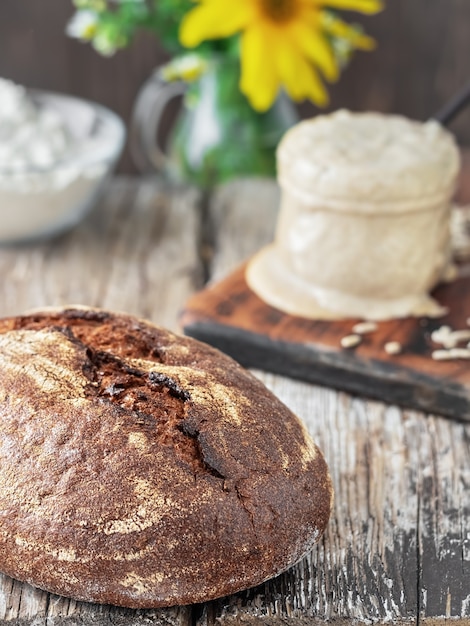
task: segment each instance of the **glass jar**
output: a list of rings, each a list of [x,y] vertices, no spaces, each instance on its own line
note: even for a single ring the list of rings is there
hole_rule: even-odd
[[[299,120],[293,103],[284,94],[280,95],[270,110],[263,114],[253,110],[239,88],[240,71],[239,60],[228,56],[221,56],[208,61],[205,70],[197,80],[187,83],[181,80],[169,82],[164,79],[161,69],[156,70],[139,93],[133,112],[130,137],[131,147],[136,163],[142,172],[162,172],[174,180],[192,183],[205,189],[240,176],[275,176],[275,150],[284,133]],[[183,95],[183,105],[170,132],[165,151],[159,146],[158,139],[163,113],[168,103],[174,98]]]

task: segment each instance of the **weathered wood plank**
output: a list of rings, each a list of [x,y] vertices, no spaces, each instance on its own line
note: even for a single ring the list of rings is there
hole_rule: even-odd
[[[267,373],[257,372],[258,376],[293,410],[301,417],[324,452],[330,467],[336,491],[334,510],[327,532],[317,548],[292,570],[252,590],[210,603],[205,607],[199,620],[200,626],[235,623],[281,625],[294,616],[299,624],[319,622],[328,619],[340,624],[383,622],[429,622],[436,626],[447,617],[460,618],[462,624],[470,624],[469,528],[470,524],[470,499],[469,426],[371,401]],[[213,275],[219,277],[231,271],[239,262],[271,239],[275,208],[262,202],[248,183],[239,183],[223,190],[215,197],[211,208],[218,238],[215,243]],[[246,206],[247,193],[251,195],[250,209]],[[263,188],[262,195],[276,192]],[[243,232],[243,240],[234,234]]]
[[[309,430],[324,452],[330,467],[336,492],[334,509],[327,533],[317,548],[292,570],[249,592],[213,603],[211,621],[206,613],[206,623],[214,623],[214,616],[221,620],[250,616],[266,618],[304,617],[337,620],[380,621],[411,621],[417,616],[418,562],[418,503],[416,465],[420,460],[416,437],[425,418],[421,415],[416,422],[410,414],[406,420],[397,408],[353,398],[349,396],[269,374],[258,373],[262,380],[293,410],[305,421]]]
[[[16,314],[32,308],[76,303],[120,310],[143,316],[171,328],[177,327],[177,314],[184,301],[200,284],[202,272],[198,248],[200,223],[197,192],[189,190],[170,190],[164,183],[121,180],[112,183],[96,210],[76,229],[52,242],[44,242],[29,246],[0,249],[0,315]],[[134,626],[152,623],[164,626],[186,626],[191,620],[191,608],[177,607],[166,610],[139,611],[82,603],[48,594],[0,574],[0,622],[10,624],[108,626],[120,624]]]
[[[164,184],[151,181],[141,182],[130,179],[117,179],[103,197],[103,202],[76,229],[52,242],[46,241],[29,246],[0,248],[0,276],[5,277],[0,284],[0,315],[16,314],[31,308],[72,303],[106,307],[139,315],[173,329],[177,327],[177,314],[186,298],[202,284],[202,271],[199,259],[198,244],[200,224],[198,207],[199,195],[193,190],[172,190]]]
[[[210,272],[211,282],[219,280],[226,275],[260,248],[273,240],[275,226],[275,220],[279,206],[279,189],[276,183],[268,179],[247,179],[230,183],[219,188],[212,198],[210,205],[210,214],[211,230],[214,236],[213,247],[213,254],[210,265]]]
[[[0,624],[95,626],[159,624],[163,626],[188,626],[198,618],[199,626],[234,623],[276,625],[290,623],[293,617],[300,626],[330,619],[339,625],[390,621],[444,624],[445,617],[460,617],[459,625],[470,625],[470,494],[470,430],[468,426],[374,402],[258,371],[257,375],[304,420],[329,462],[336,491],[334,510],[327,533],[315,550],[289,572],[252,590],[202,606],[138,612],[112,607],[91,605],[49,595],[0,575]],[[160,184],[119,181],[113,184],[100,209],[75,231],[50,244],[0,250],[0,314],[14,314],[31,307],[75,302],[127,310],[175,328],[179,306],[200,284],[202,272],[197,243],[200,223],[195,193],[183,191],[168,194]],[[272,184],[245,182],[220,190],[212,204],[214,239],[213,275],[220,277],[272,238],[278,191]],[[257,212],[243,210],[248,196],[256,195]]]
[[[470,617],[470,430],[459,424],[452,427],[437,418],[431,418],[427,423],[420,436],[420,444],[427,453],[420,458],[418,495],[419,494],[420,566],[422,572],[420,606],[420,613],[422,618],[438,615],[448,618],[452,616]]]

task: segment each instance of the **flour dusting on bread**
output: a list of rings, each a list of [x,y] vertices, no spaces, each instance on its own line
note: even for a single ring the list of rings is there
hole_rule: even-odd
[[[329,519],[333,491],[325,460],[299,420],[256,379],[224,354],[192,339],[181,337],[133,317],[90,308],[48,310],[0,320],[0,571],[54,593],[81,600],[141,608],[202,602],[258,584],[295,564],[317,542]]]

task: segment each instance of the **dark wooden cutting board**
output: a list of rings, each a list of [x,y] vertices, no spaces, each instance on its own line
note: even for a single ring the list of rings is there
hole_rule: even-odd
[[[463,420],[470,421],[470,360],[436,361],[431,358],[432,351],[440,347],[431,341],[431,332],[445,323],[455,329],[469,328],[465,322],[470,315],[470,276],[464,276],[452,283],[439,287],[434,294],[440,303],[449,308],[449,314],[439,320],[411,318],[378,323],[377,331],[364,336],[362,343],[355,350],[341,348],[340,339],[351,332],[356,320],[336,321],[313,321],[285,314],[261,301],[248,287],[244,279],[244,265],[221,281],[196,294],[188,301],[181,320],[185,333],[219,348],[245,366],[260,369],[381,399],[385,401]],[[403,348],[402,354],[394,356],[388,355],[382,346],[388,341],[399,341]]]
[[[381,399],[387,402],[440,414],[460,420],[470,421],[470,360],[436,361],[431,358],[432,351],[441,347],[430,340],[432,331],[445,324],[454,329],[470,328],[467,324],[470,313],[470,266],[461,266],[459,278],[455,282],[440,286],[434,293],[435,297],[450,313],[441,319],[413,318],[378,323],[378,330],[363,337],[363,342],[355,349],[341,349],[340,339],[352,332],[352,327],[358,320],[334,321],[313,321],[285,314],[261,301],[246,285],[243,265],[221,281],[208,287],[195,295],[188,301],[180,319],[185,333],[217,347],[247,367],[257,368],[295,378]],[[470,155],[466,152],[458,199],[461,203],[470,201]],[[397,340],[403,347],[402,354],[391,356],[384,351],[384,343]]]

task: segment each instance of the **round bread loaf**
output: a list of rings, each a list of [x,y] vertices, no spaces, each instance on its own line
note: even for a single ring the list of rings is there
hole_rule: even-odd
[[[0,320],[0,570],[13,577],[52,592],[87,601],[143,608],[202,602],[261,583],[296,563],[318,540],[327,523],[332,503],[332,487],[325,461],[299,420],[253,376],[220,352],[194,340],[178,336],[130,316],[91,309],[73,308],[40,312]]]

